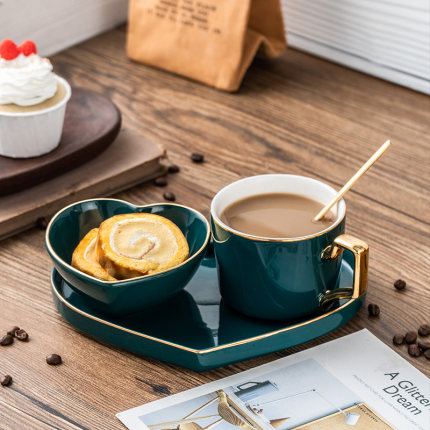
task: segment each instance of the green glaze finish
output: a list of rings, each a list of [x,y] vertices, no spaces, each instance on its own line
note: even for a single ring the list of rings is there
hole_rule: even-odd
[[[233,233],[212,221],[212,227],[221,294],[228,304],[243,314],[260,318],[273,319],[297,318],[312,314],[318,309],[321,296],[338,283],[341,257],[330,261],[322,261],[321,254],[327,246],[333,244],[334,239],[345,231],[345,217],[337,226],[321,235],[306,239],[281,242],[265,240],[256,240]]]
[[[166,203],[154,204],[138,207],[123,201],[111,199],[96,199],[77,203],[65,208],[54,216],[46,231],[46,247],[55,267],[61,275],[70,285],[73,289],[85,295],[88,303],[106,313],[117,315],[133,312],[159,303],[183,289],[195,272],[204,256],[209,239],[210,231],[208,222],[199,212],[181,205]],[[127,213],[151,213],[163,216],[171,220],[180,228],[187,240],[190,251],[188,260],[184,263],[163,273],[133,279],[114,282],[107,282],[99,280],[71,267],[72,253],[84,235],[93,228],[98,227],[102,221],[112,216]]]
[[[57,309],[66,320],[80,330],[91,335],[135,353],[148,356],[198,371],[206,370],[280,350],[300,344],[331,332],[344,324],[358,312],[364,300],[364,296],[354,300],[335,302],[331,311],[325,314],[314,314],[312,317],[286,321],[277,321],[253,319],[236,312],[224,304],[220,298],[217,283],[217,273],[214,259],[210,257],[204,259],[198,270],[185,289],[169,299],[142,312],[123,316],[107,316],[92,306],[84,295],[71,288],[54,268],[52,278],[53,296]],[[339,288],[350,287],[353,281],[353,261],[345,252],[340,272]]]

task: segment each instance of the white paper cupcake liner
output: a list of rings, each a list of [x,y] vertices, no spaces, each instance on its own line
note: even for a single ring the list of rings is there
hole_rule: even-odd
[[[26,158],[39,156],[48,153],[57,147],[61,138],[64,120],[66,106],[71,96],[71,88],[67,81],[56,75],[57,80],[66,88],[66,96],[57,104],[51,107],[38,111],[22,113],[18,113],[0,112],[0,155],[15,158]]]

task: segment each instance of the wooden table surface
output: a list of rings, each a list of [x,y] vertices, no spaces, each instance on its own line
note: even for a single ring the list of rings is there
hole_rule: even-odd
[[[63,320],[54,308],[50,291],[51,262],[44,248],[44,230],[34,229],[0,243],[0,330],[16,324],[29,331],[30,341],[0,348],[0,373],[13,375],[14,382],[10,388],[0,387],[0,429],[119,429],[123,426],[115,417],[115,413],[273,360],[366,327],[429,377],[430,362],[423,357],[415,359],[408,356],[405,346],[392,347],[393,334],[417,329],[420,324],[430,321],[430,98],[423,95],[290,49],[276,61],[256,59],[237,94],[228,94],[128,60],[124,52],[125,28],[118,28],[52,57],[56,71],[74,85],[83,86],[109,95],[122,111],[124,126],[164,143],[171,161],[181,166],[181,173],[170,176],[167,189],[175,193],[178,202],[195,207],[207,215],[211,198],[223,186],[242,177],[266,173],[289,173],[311,176],[339,188],[366,159],[389,137],[393,146],[347,195],[347,231],[366,241],[370,247],[370,266],[367,303],[378,303],[381,309],[380,318],[369,318],[365,306],[350,323],[330,334],[300,346],[211,371],[199,373],[135,355],[85,336]],[[145,183],[117,196],[135,203],[148,203],[162,200],[163,189]],[[62,355],[65,364],[53,368],[45,363],[45,355],[56,352]],[[206,162],[200,165],[191,163],[190,152],[203,152]],[[398,277],[407,281],[407,289],[399,292],[392,287]]]

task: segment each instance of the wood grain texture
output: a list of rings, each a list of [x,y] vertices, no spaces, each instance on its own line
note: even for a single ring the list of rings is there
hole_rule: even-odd
[[[428,97],[292,50],[276,61],[256,60],[247,75],[240,92],[227,94],[155,69],[128,61],[124,53],[125,35],[123,27],[88,41],[52,58],[57,71],[71,82],[109,95],[122,111],[125,126],[164,144],[171,161],[181,166],[181,173],[168,176],[168,189],[177,195],[177,201],[194,207],[207,215],[211,198],[223,186],[236,179],[254,174],[280,172],[301,174],[324,180],[338,189],[387,137],[393,141],[392,147],[347,194],[347,231],[370,243],[370,268],[367,303],[374,302],[381,306],[380,318],[368,318],[365,307],[343,328],[304,345],[207,372],[199,373],[131,354],[83,335],[61,319],[51,302],[49,278],[51,265],[43,245],[43,231],[34,229],[0,243],[0,329],[16,324],[28,329],[31,339],[27,344],[17,342],[0,350],[0,372],[12,374],[15,382],[10,388],[1,390],[0,415],[9,417],[0,428],[123,429],[114,416],[116,412],[276,359],[365,327],[430,377],[430,362],[423,357],[414,360],[408,356],[405,347],[393,347],[391,341],[395,333],[415,329],[430,317],[429,259],[430,243],[430,141],[430,101]],[[139,204],[160,201],[164,190],[147,183],[121,193],[117,197]],[[45,355],[55,352],[63,355],[64,365],[50,368],[44,361]],[[206,162],[194,165],[189,158],[191,152],[203,152]],[[391,284],[400,277],[408,282],[407,290],[399,292]]]
[[[58,147],[48,154],[38,157],[23,159],[16,159],[0,156],[0,196],[17,192],[38,184],[87,162],[97,156],[103,151],[114,141],[118,134],[121,126],[121,115],[117,107],[113,105],[111,101],[102,95],[82,88],[72,88],[72,95],[67,105],[65,116],[62,136]]]

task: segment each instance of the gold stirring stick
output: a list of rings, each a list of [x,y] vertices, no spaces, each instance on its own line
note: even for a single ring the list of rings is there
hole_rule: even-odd
[[[374,164],[389,147],[391,144],[390,140],[387,140],[368,160],[350,179],[336,195],[313,219],[312,221],[316,222],[323,218],[329,211],[346,193],[365,172]]]

